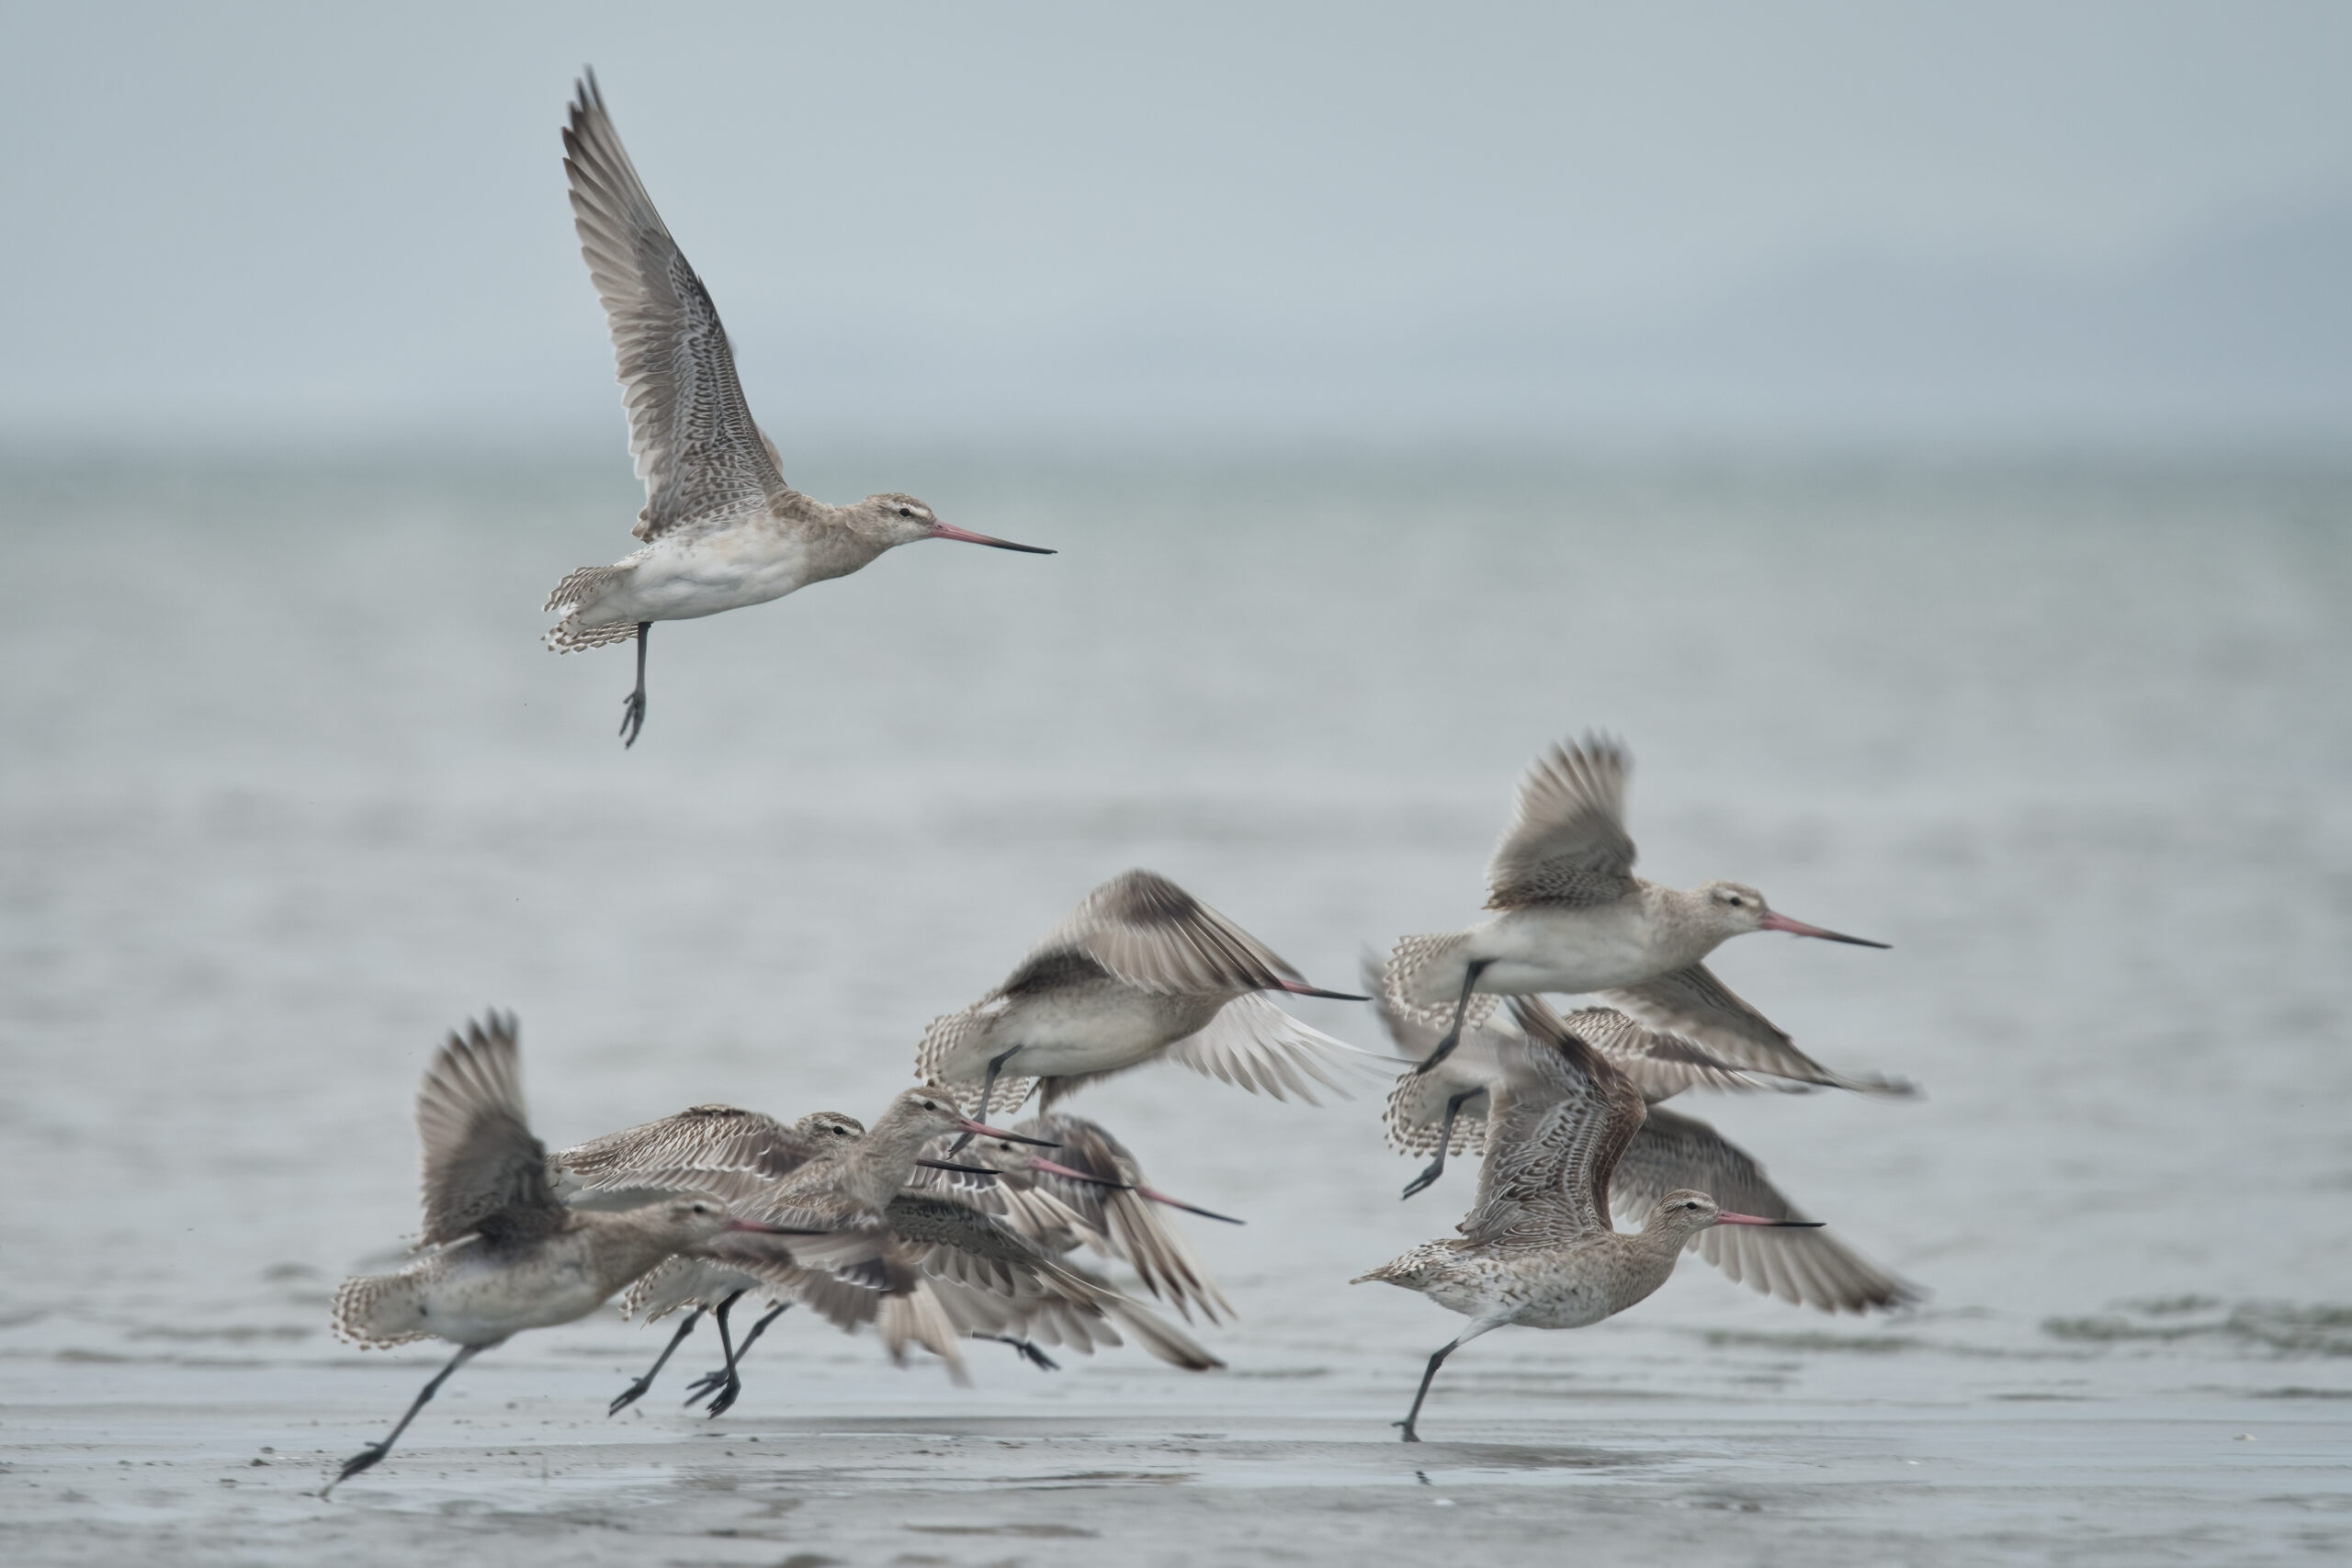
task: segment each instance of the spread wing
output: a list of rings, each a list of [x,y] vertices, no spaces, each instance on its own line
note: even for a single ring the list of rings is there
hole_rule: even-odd
[[[584,1192],[706,1190],[733,1201],[763,1197],[776,1181],[803,1165],[818,1152],[814,1140],[764,1114],[722,1104],[705,1104],[669,1117],[594,1139],[555,1156],[553,1165]]]
[[[1181,1231],[1167,1218],[1165,1207],[1142,1195],[1148,1182],[1135,1156],[1107,1130],[1083,1118],[1057,1113],[1032,1119],[1013,1130],[1058,1143],[1055,1161],[1115,1186],[1083,1182],[1047,1173],[1035,1176],[1035,1181],[1082,1224],[1086,1239],[1101,1252],[1125,1260],[1154,1294],[1165,1299],[1189,1319],[1195,1304],[1212,1323],[1233,1311]]]
[[[1337,1070],[1377,1065],[1384,1060],[1330,1037],[1291,1017],[1261,995],[1250,992],[1226,1004],[1206,1027],[1172,1043],[1166,1052],[1168,1059],[1204,1075],[1282,1100],[1294,1093],[1310,1105],[1318,1104],[1309,1080],[1346,1099],[1351,1097],[1332,1073]]]
[[[1207,994],[1281,987],[1283,982],[1304,983],[1299,972],[1236,925],[1164,877],[1138,868],[1100,886],[1040,942],[1023,968],[1058,951],[1081,954],[1120,980],[1145,990],[1167,994]]]
[[[1921,1300],[1921,1292],[1849,1251],[1827,1231],[1712,1226],[1692,1236],[1688,1246],[1736,1281],[1746,1281],[1758,1292],[1835,1313],[1894,1308]],[[1686,1189],[1707,1192],[1722,1208],[1774,1219],[1806,1218],[1768,1179],[1759,1164],[1702,1121],[1654,1109],[1630,1144],[1609,1188],[1612,1208],[1630,1224],[1637,1224],[1668,1192]]]
[[[1123,1294],[1066,1266],[993,1219],[953,1200],[901,1193],[890,1205],[886,1220],[893,1235],[919,1255],[925,1274],[993,1300],[996,1312],[1011,1322],[1067,1319],[1072,1312],[1117,1325],[1157,1358],[1189,1371],[1211,1370],[1224,1364],[1173,1327]]]
[[[729,342],[709,295],[666,229],[622,146],[592,74],[579,85],[563,135],[571,201],[584,258],[608,317],[638,474],[647,486],[647,502],[634,533],[647,541],[681,524],[764,510],[788,491],[770,446],[752,418],[739,383]]]
[[[1623,824],[1624,783],[1629,760],[1618,743],[1590,737],[1576,745],[1556,745],[1532,765],[1521,783],[1514,821],[1498,846],[1488,866],[1489,907],[1498,908],[1541,903],[1584,906],[1613,902],[1632,890],[1635,849]]]
[[[1488,1145],[1476,1204],[1457,1228],[1472,1242],[1531,1246],[1560,1246],[1611,1230],[1606,1198],[1614,1167],[1644,1118],[1643,1102],[1632,1084],[1592,1047],[1571,1033],[1556,1041],[1508,1041],[1497,1050],[1503,1079],[1495,1090]]]
[[[1679,1035],[1644,1028],[1626,1014],[1606,1008],[1583,1009],[1562,1019],[1538,997],[1513,998],[1512,1010],[1521,1027],[1532,1037],[1554,1038],[1571,1033],[1588,1043],[1631,1079],[1646,1102],[1652,1105],[1690,1088],[1751,1092],[1764,1087],[1755,1078]]]
[[[1794,1046],[1792,1039],[1716,978],[1703,964],[1694,964],[1640,985],[1600,993],[1602,999],[1649,1029],[1682,1037],[1724,1066],[1805,1083],[1870,1093],[1903,1095],[1914,1091],[1904,1080],[1881,1077],[1849,1077],[1830,1070]]]
[[[568,1218],[548,1179],[546,1149],[528,1129],[520,1094],[516,1020],[494,1012],[447,1039],[428,1070],[417,1099],[415,1119],[423,1148],[424,1244],[442,1244],[477,1234],[492,1244],[521,1243],[554,1234]]]

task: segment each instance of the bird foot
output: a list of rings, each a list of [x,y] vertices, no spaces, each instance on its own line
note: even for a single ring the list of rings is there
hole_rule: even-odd
[[[716,1417],[730,1408],[741,1393],[742,1384],[738,1377],[721,1376],[722,1386],[706,1408],[706,1417]]]
[[[1011,1341],[1018,1355],[1025,1361],[1045,1371],[1057,1371],[1060,1370],[1058,1363],[1047,1356],[1035,1344],[1024,1339]]]
[[[642,728],[646,710],[646,695],[642,690],[634,691],[624,699],[624,715],[618,732],[624,742],[625,749],[632,748]]]
[[[1403,1189],[1400,1200],[1408,1200],[1431,1186],[1442,1175],[1443,1166],[1442,1161],[1433,1163],[1427,1167]]]
[[[650,1377],[641,1377],[634,1382],[608,1404],[608,1416],[616,1416],[623,1409],[631,1405],[650,1391],[653,1381]]]
[[[377,1444],[369,1447],[347,1461],[334,1478],[320,1494],[322,1498],[335,1487],[355,1475],[371,1468],[383,1459],[390,1452],[388,1445]]]
[[[1411,1443],[1417,1443],[1420,1441],[1414,1427],[1414,1424],[1408,1421],[1396,1421],[1390,1424],[1402,1428],[1401,1441]]]

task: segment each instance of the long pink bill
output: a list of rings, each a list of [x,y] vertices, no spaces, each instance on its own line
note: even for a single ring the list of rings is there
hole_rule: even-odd
[[[1717,1211],[1716,1223],[1721,1224],[1784,1228],[1823,1228],[1826,1223],[1792,1219],[1774,1219],[1725,1211]]]
[[[795,1228],[738,1218],[730,1218],[723,1228],[727,1231],[785,1235],[817,1235],[833,1234],[822,1229]]]
[[[1058,552],[1049,548],[1023,545],[957,527],[943,523],[934,523],[930,531],[931,537],[960,541],[1023,553],[1052,554]]]
[[[1769,911],[1760,919],[1760,929],[1877,949],[1891,949],[1891,944],[1837,932],[1805,923],[1778,913]]]
[[[1029,1167],[1032,1171],[1052,1175],[1086,1183],[1128,1190],[1127,1185],[1114,1179],[1098,1176],[1037,1156],[1030,1156]]]
[[[1124,1190],[1131,1190],[1147,1200],[1224,1223],[1241,1224],[1247,1222],[1182,1201],[1150,1188],[1131,1185],[1085,1172],[1033,1156],[1029,1164],[1032,1170]]]
[[[1057,1148],[1062,1146],[1057,1142],[1038,1139],[991,1127],[969,1118],[959,1118],[957,1124],[959,1130],[968,1134],[988,1137],[1046,1148]]]

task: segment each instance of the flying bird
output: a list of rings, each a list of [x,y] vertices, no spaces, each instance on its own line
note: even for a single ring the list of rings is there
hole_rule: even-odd
[[[1692,1041],[1726,1066],[1813,1082],[1831,1081],[1826,1070],[1797,1050],[1789,1036],[1714,977],[1700,960],[1734,935],[1770,931],[1878,949],[1890,945],[1815,927],[1774,911],[1752,886],[1717,880],[1689,890],[1667,887],[1633,875],[1636,849],[1624,826],[1625,750],[1613,741],[1589,738],[1577,745],[1556,745],[1531,767],[1521,784],[1515,819],[1494,853],[1487,871],[1491,919],[1464,931],[1403,937],[1385,961],[1382,989],[1411,1008],[1448,1008],[1451,1024],[1420,1070],[1431,1071],[1455,1049],[1472,994],[1591,993],[1644,1026]]]
[[[372,1348],[429,1337],[456,1342],[458,1351],[422,1389],[388,1437],[348,1460],[322,1493],[383,1461],[424,1405],[460,1366],[520,1331],[576,1321],[673,1255],[687,1253],[729,1231],[778,1232],[777,1225],[732,1216],[724,1199],[709,1191],[679,1190],[660,1202],[621,1213],[588,1213],[566,1206],[549,1184],[545,1146],[529,1131],[521,1101],[515,1021],[493,1013],[445,1042],[425,1076],[415,1110],[423,1149],[424,1256],[396,1274],[346,1278],[333,1298],[333,1323],[339,1337]]]
[[[1471,1319],[1470,1326],[1430,1357],[1412,1405],[1399,1426],[1406,1442],[1419,1441],[1417,1419],[1438,1369],[1461,1345],[1503,1325],[1568,1328],[1589,1325],[1634,1306],[1665,1283],[1689,1240],[1717,1224],[1814,1228],[1818,1222],[1758,1216],[1722,1209],[1706,1192],[1684,1189],[1664,1192],[1650,1208],[1641,1230],[1620,1234],[1611,1224],[1611,1181],[1645,1118],[1643,1096],[1631,1080],[1581,1038],[1566,1032],[1556,1039],[1505,1041],[1497,1050],[1500,1078],[1476,1204],[1457,1227],[1461,1236],[1426,1242],[1351,1282],[1381,1281],[1415,1291]]]
[[[696,618],[782,597],[808,584],[855,572],[892,547],[923,539],[951,539],[1026,553],[1056,553],[952,526],[914,496],[886,491],[841,507],[802,494],[785,480],[780,456],[751,417],[729,342],[708,292],[670,234],[619,141],[592,71],[578,85],[562,139],[574,222],[594,284],[608,317],[636,467],[648,493],[633,532],[643,547],[612,565],[582,567],[559,581],[544,608],[563,615],[546,640],[559,653],[636,639],[638,681],[625,702],[620,737],[632,747],[645,721],[647,642],[653,622]]]
[[[1038,942],[1008,978],[977,1003],[933,1021],[921,1043],[914,1072],[925,1082],[956,1089],[978,1084],[978,1114],[986,1117],[995,1104],[1016,1109],[1040,1081],[1043,1110],[1091,1082],[1165,1056],[1203,1074],[1281,1099],[1294,1092],[1312,1105],[1315,1082],[1343,1094],[1330,1068],[1374,1058],[1290,1017],[1260,994],[1267,991],[1351,1000],[1367,998],[1317,988],[1256,939],[1163,876],[1137,868],[1101,885]]]

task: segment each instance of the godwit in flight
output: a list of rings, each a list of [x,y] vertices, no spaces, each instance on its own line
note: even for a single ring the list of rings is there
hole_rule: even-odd
[[[1611,1179],[1645,1118],[1643,1097],[1628,1077],[1577,1035],[1564,1032],[1557,1040],[1505,1042],[1498,1047],[1500,1078],[1476,1204],[1457,1227],[1462,1235],[1422,1244],[1352,1282],[1377,1280],[1417,1291],[1472,1320],[1469,1327],[1432,1355],[1402,1427],[1404,1441],[1418,1441],[1417,1419],[1435,1373],[1453,1349],[1505,1325],[1562,1329],[1588,1325],[1637,1304],[1665,1282],[1689,1239],[1717,1224],[1812,1228],[1817,1222],[1766,1218],[1721,1209],[1707,1193],[1691,1190],[1668,1190],[1652,1205],[1641,1231],[1620,1234],[1610,1224]]]
[[[1043,939],[1003,983],[970,1007],[933,1021],[920,1043],[915,1072],[924,1082],[953,1088],[978,1084],[978,1114],[1018,1107],[1040,1081],[1045,1109],[1085,1084],[1161,1057],[1251,1090],[1315,1101],[1309,1080],[1345,1094],[1328,1069],[1368,1055],[1291,1018],[1258,993],[1271,991],[1357,1001],[1365,997],[1320,989],[1244,931],[1157,873],[1135,869],[1100,886]],[[999,1078],[1009,1070],[1012,1080],[999,1096]]]
[[[1192,1371],[1222,1364],[1137,1303],[1062,1265],[989,1211],[1001,1205],[989,1195],[907,1190],[927,1142],[960,1131],[1012,1143],[1045,1142],[973,1122],[938,1089],[905,1090],[864,1135],[836,1134],[810,1152],[791,1130],[763,1117],[724,1138],[707,1135],[712,1118],[675,1118],[605,1140],[606,1155],[568,1166],[586,1193],[641,1194],[676,1188],[706,1189],[790,1232],[789,1246],[698,1247],[694,1258],[758,1281],[775,1301],[803,1303],[846,1331],[875,1323],[895,1360],[910,1343],[929,1349],[963,1375],[956,1341],[968,1335],[1022,1344],[1032,1337],[1086,1348],[1120,1342],[1114,1325],[1128,1329],[1152,1354]],[[654,1314],[733,1288],[732,1279],[681,1274],[675,1263],[641,1281],[631,1304]],[[733,1374],[737,1350],[722,1378],[729,1398],[741,1387]],[[849,1118],[821,1112],[820,1118],[854,1126]]]
[[[1175,1199],[1149,1185],[1138,1161],[1124,1144],[1097,1122],[1059,1111],[1021,1122],[1014,1130],[1057,1144],[1056,1160],[1039,1159],[1019,1145],[978,1139],[959,1155],[997,1170],[1003,1185],[1016,1192],[1039,1191],[1054,1200],[1039,1216],[1008,1213],[1005,1222],[1052,1252],[1065,1255],[1081,1245],[1127,1263],[1150,1291],[1173,1305],[1189,1320],[1196,1305],[1213,1324],[1234,1312],[1182,1234],[1163,1217],[1163,1209],[1177,1209],[1232,1224],[1241,1221]],[[957,1185],[954,1178],[933,1177],[931,1182]]]
[[[1387,1101],[1385,1122],[1389,1141],[1400,1153],[1430,1156],[1430,1164],[1404,1190],[1408,1199],[1437,1181],[1450,1155],[1479,1147],[1483,1139],[1487,1088],[1498,1076],[1495,1048],[1522,1032],[1495,1017],[1496,997],[1475,995],[1466,1007],[1455,1048],[1440,1061],[1430,1063],[1446,1018],[1444,1010],[1412,1007],[1385,986],[1367,964],[1367,976],[1383,1024],[1404,1057],[1427,1064],[1400,1077]],[[1692,1087],[1747,1092],[1773,1088],[1787,1092],[1827,1086],[1871,1095],[1902,1096],[1916,1092],[1906,1080],[1882,1077],[1848,1077],[1825,1069],[1793,1048],[1758,1055],[1776,1063],[1779,1070],[1731,1068],[1689,1040],[1644,1027],[1612,1008],[1580,1009],[1563,1023],[1539,998],[1514,998],[1530,1004],[1528,1010],[1577,1033],[1630,1077],[1651,1106]]]
[[[545,1147],[528,1130],[520,1096],[515,1023],[512,1017],[493,1015],[444,1043],[425,1077],[417,1100],[416,1122],[423,1147],[424,1227],[420,1244],[433,1250],[395,1275],[347,1278],[334,1295],[332,1321],[340,1337],[374,1348],[432,1337],[458,1344],[457,1353],[422,1389],[388,1437],[348,1460],[322,1493],[385,1459],[413,1419],[459,1366],[520,1331],[576,1321],[672,1255],[688,1252],[729,1231],[772,1231],[775,1225],[731,1217],[722,1198],[709,1192],[681,1192],[659,1203],[622,1213],[585,1213],[566,1206],[549,1187]]]
[[[1778,1220],[1806,1217],[1766,1177],[1760,1164],[1702,1121],[1660,1109],[1659,1102],[1689,1088],[1756,1091],[1778,1086],[1760,1078],[1715,1067],[1686,1043],[1649,1032],[1611,1010],[1589,1008],[1562,1018],[1538,998],[1512,998],[1518,1026],[1482,1016],[1494,1003],[1476,998],[1460,1045],[1444,1065],[1428,1076],[1403,1075],[1386,1107],[1389,1141],[1400,1153],[1437,1155],[1406,1191],[1408,1198],[1437,1179],[1448,1149],[1461,1154],[1484,1144],[1492,1086],[1500,1080],[1499,1046],[1526,1039],[1554,1042],[1574,1033],[1631,1079],[1648,1109],[1610,1185],[1611,1210],[1621,1222],[1637,1224],[1664,1193],[1695,1188],[1744,1213]],[[1921,1291],[1856,1255],[1826,1231],[1765,1238],[1746,1228],[1709,1227],[1688,1244],[1709,1263],[1762,1293],[1835,1313],[1898,1308],[1922,1300]],[[1403,1019],[1385,1008],[1382,1015],[1401,1052],[1410,1055],[1428,1051],[1437,1037],[1436,1028]]]
[[[809,584],[854,572],[896,546],[936,537],[1029,553],[1055,553],[952,526],[912,496],[889,491],[838,507],[797,492],[782,476],[780,456],[753,422],[739,382],[728,339],[709,294],[672,238],[621,145],[592,73],[579,84],[563,136],[570,196],[582,252],[610,324],[636,467],[648,496],[633,532],[644,547],[612,565],[585,567],[565,575],[545,606],[564,615],[547,641],[559,653],[636,639],[638,681],[626,702],[621,736],[632,747],[644,721],[647,638],[655,621],[690,619],[776,599]]]
[[[1700,960],[1730,937],[1768,930],[1878,949],[1890,945],[1825,930],[1772,911],[1756,888],[1719,880],[1688,891],[1666,887],[1633,875],[1635,850],[1623,821],[1627,756],[1617,743],[1589,739],[1578,745],[1557,745],[1531,767],[1520,787],[1516,817],[1487,867],[1491,919],[1464,931],[1402,938],[1386,961],[1381,988],[1416,1008],[1447,1007],[1452,1022],[1422,1069],[1430,1071],[1454,1049],[1473,992],[1496,994],[1592,993],[1645,1026],[1691,1040],[1725,1066],[1800,1078],[1826,1072],[1796,1051],[1788,1036],[1716,979]]]

